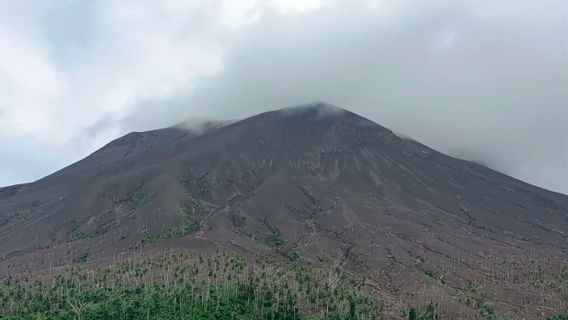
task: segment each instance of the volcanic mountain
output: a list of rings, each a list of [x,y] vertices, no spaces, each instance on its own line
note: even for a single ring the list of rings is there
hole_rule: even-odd
[[[81,161],[35,182],[0,189],[0,264],[2,273],[39,269],[76,260],[96,260],[159,248],[187,248],[200,251],[220,249],[251,256],[265,255],[281,263],[297,258],[314,265],[340,267],[361,276],[365,285],[391,307],[403,299],[436,300],[452,313],[467,308],[466,298],[492,302],[497,309],[536,318],[552,310],[566,310],[566,282],[558,289],[554,284],[557,275],[568,271],[568,196],[541,189],[477,164],[444,155],[415,141],[399,137],[389,130],[354,113],[323,103],[313,104],[263,113],[240,121],[221,125],[211,123],[195,132],[178,126],[145,132],[130,133],[108,144]]]

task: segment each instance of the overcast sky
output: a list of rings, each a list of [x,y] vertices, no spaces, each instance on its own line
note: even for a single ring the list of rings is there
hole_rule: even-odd
[[[158,0],[154,1],[0,0],[0,186],[33,181],[84,157],[112,139],[131,131],[140,131],[171,125],[186,119],[234,119],[277,108],[321,100],[349,109],[440,151],[472,160],[547,189],[568,193],[568,2],[564,0],[360,0],[279,0],[275,1],[235,0]]]

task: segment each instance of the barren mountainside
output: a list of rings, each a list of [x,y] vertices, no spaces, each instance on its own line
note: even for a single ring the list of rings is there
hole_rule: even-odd
[[[249,256],[266,255],[281,263],[298,258],[312,265],[340,267],[362,277],[370,292],[395,309],[399,300],[438,301],[448,314],[467,312],[468,306],[463,297],[491,302],[498,310],[522,315],[527,319],[537,319],[550,312],[567,310],[567,288],[553,285],[555,277],[568,269],[568,196],[541,189],[474,163],[444,155],[415,141],[401,138],[388,129],[358,115],[324,103],[314,104],[268,112],[226,125],[210,124],[197,132],[177,127],[129,134],[112,142],[80,161],[36,182],[0,189],[0,273],[7,274],[19,270],[40,269],[85,258],[94,261],[131,252],[174,247],[202,251],[221,249]]]

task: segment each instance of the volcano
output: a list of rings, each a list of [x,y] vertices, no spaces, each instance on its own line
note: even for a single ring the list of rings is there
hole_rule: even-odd
[[[566,282],[559,288],[543,283],[560,283],[556,276],[568,271],[568,196],[538,188],[475,163],[447,156],[411,139],[399,137],[390,130],[356,114],[328,104],[319,102],[264,113],[233,123],[209,123],[197,130],[176,126],[152,131],[131,133],[113,141],[84,159],[36,182],[0,188],[0,272],[4,274],[33,271],[67,264],[81,259],[96,262],[122,255],[180,248],[205,252],[221,249],[245,255],[268,257],[278,263],[299,259],[313,265],[341,268],[360,276],[365,286],[387,304],[393,306],[405,299],[429,301],[437,299],[452,314],[468,309],[463,297],[491,302],[498,309],[536,319],[551,310],[567,310]]]

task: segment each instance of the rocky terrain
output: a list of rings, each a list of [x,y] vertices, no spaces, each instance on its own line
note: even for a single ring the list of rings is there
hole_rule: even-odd
[[[539,319],[568,309],[568,196],[541,189],[477,164],[444,155],[415,141],[399,137],[389,130],[354,113],[323,103],[312,104],[269,112],[228,124],[209,124],[196,131],[178,126],[146,132],[130,133],[108,144],[81,161],[33,183],[0,188],[0,276],[52,270],[74,263],[92,264],[113,261],[129,255],[180,249],[201,252],[220,250],[250,257],[264,256],[281,265],[300,260],[314,267],[341,268],[361,278],[368,292],[384,304],[385,314],[396,318],[408,303],[419,304],[436,303],[443,319],[476,318],[481,305],[489,304],[507,319]]]

